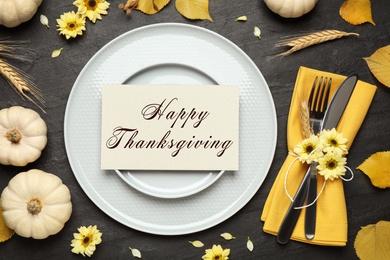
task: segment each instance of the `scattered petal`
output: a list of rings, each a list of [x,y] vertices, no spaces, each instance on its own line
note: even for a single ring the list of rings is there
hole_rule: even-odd
[[[390,188],[390,150],[385,152],[378,152],[372,155],[361,164],[357,168],[365,173],[370,179],[372,184],[377,187],[382,189],[386,188]]]
[[[254,29],[254,35],[260,39],[261,39],[261,31],[259,27],[255,26]]]
[[[49,23],[48,19],[45,15],[41,14],[40,17],[40,22],[48,28],[49,28]]]
[[[11,238],[15,232],[7,227],[3,219],[2,214],[2,209],[0,206],[0,242],[3,242]]]
[[[220,236],[224,238],[226,240],[231,240],[236,238],[229,233],[222,233]]]
[[[251,241],[249,237],[248,236],[247,245],[247,249],[252,252],[254,248],[253,242]]]
[[[185,17],[192,20],[198,19],[201,20],[206,20],[213,21],[209,13],[209,0],[190,0],[192,1],[184,0],[176,0],[176,1],[175,5],[178,12]]]
[[[141,258],[142,256],[141,257],[141,252],[137,249],[129,247],[129,249],[132,253],[133,256],[137,258]]]
[[[371,4],[370,0],[348,0],[344,2],[340,8],[339,13],[342,18],[347,22],[353,25],[357,25],[362,24],[366,22],[368,22],[374,25],[376,25],[375,24],[372,18],[371,5]]]
[[[189,241],[189,243],[190,243],[195,247],[203,247],[204,245],[201,241],[197,240],[195,241]]]
[[[381,83],[390,88],[390,72],[389,74],[390,68],[390,45],[387,45],[387,46],[380,48],[376,51],[369,57],[367,58],[363,58],[367,63],[368,66],[370,70],[373,74]]]
[[[247,16],[241,16],[239,17],[234,21],[247,21]]]
[[[380,221],[375,224],[371,224],[361,228],[357,235],[355,239],[354,245],[357,256],[362,260],[382,260],[389,259],[390,245],[390,221]]]
[[[54,58],[58,57],[61,53],[63,49],[64,48],[59,48],[61,49],[54,50],[52,53],[51,57]]]

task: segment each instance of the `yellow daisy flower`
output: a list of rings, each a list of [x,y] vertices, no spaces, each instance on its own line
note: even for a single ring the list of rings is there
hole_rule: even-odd
[[[75,233],[73,234],[74,238],[71,242],[71,246],[73,247],[71,251],[76,254],[81,254],[84,256],[86,255],[90,257],[94,252],[96,248],[96,245],[101,243],[102,241],[101,237],[102,233],[98,230],[96,225],[94,226],[87,226],[89,227],[82,226],[78,229],[79,233]]]
[[[311,135],[310,137],[302,141],[297,145],[294,147],[294,151],[298,156],[298,157],[301,162],[305,162],[309,164],[313,161],[317,161],[318,159],[319,158],[323,156],[322,151],[322,145],[321,145],[319,137],[315,135]]]
[[[319,165],[317,166],[318,172],[320,175],[324,176],[325,180],[329,179],[333,181],[333,180],[345,175],[346,169],[345,170],[346,159],[339,150],[335,150],[327,153],[323,157],[319,159]]]
[[[72,37],[74,38],[78,35],[82,35],[82,31],[86,29],[85,26],[85,18],[77,14],[73,11],[69,12],[67,12],[61,15],[59,20],[58,18],[57,20],[57,24],[58,30],[60,35],[63,35],[68,39]]]
[[[339,148],[344,155],[348,153],[348,150],[346,144],[348,141],[348,139],[344,137],[342,133],[338,133],[334,127],[332,130],[323,130],[321,133],[320,140],[323,144],[324,148],[323,150],[325,153]]]
[[[73,2],[74,5],[78,7],[78,13],[84,16],[88,17],[88,18],[91,22],[95,23],[97,19],[101,20],[102,19],[101,14],[106,15],[110,4],[105,0],[77,0]]]
[[[211,249],[206,249],[205,251],[205,255],[201,258],[204,260],[227,260],[229,259],[228,255],[230,254],[230,249],[224,249],[219,245],[213,245]]]

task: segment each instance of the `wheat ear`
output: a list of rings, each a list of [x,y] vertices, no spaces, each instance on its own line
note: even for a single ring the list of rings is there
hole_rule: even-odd
[[[29,93],[32,95],[44,106],[44,101],[43,96],[39,88],[35,85],[27,74],[13,66],[0,58],[0,73],[9,83],[21,97],[22,99],[26,99],[30,101],[36,105],[45,113],[44,109],[25,93]]]
[[[300,120],[301,128],[303,139],[306,139],[310,137],[313,132],[310,126],[310,115],[308,103],[307,101],[302,101],[301,103],[299,117],[300,115]]]
[[[288,46],[292,48],[284,52],[275,56],[286,56],[304,48],[314,45],[318,44],[343,37],[352,35],[359,36],[359,34],[355,33],[345,32],[337,30],[324,30],[322,31],[316,32],[308,34],[297,35],[289,37],[278,42],[274,47]]]

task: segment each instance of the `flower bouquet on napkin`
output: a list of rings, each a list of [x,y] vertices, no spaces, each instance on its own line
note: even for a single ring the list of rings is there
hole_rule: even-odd
[[[301,67],[298,72],[290,107],[287,128],[287,143],[289,152],[285,161],[277,176],[264,206],[261,218],[264,223],[264,232],[277,235],[280,226],[291,202],[288,194],[295,194],[305,174],[308,164],[304,163],[295,162],[298,155],[294,152],[294,148],[305,139],[302,133],[300,116],[301,104],[302,100],[308,100],[313,82],[316,76],[320,75],[324,77],[332,78],[333,83],[330,92],[332,97],[337,88],[346,77],[341,75],[316,70],[304,67]],[[316,201],[317,212],[316,223],[316,230],[314,238],[310,240],[306,238],[304,228],[305,214],[306,210],[304,207],[301,212],[292,234],[291,239],[302,242],[320,245],[335,246],[345,246],[347,241],[347,229],[348,231],[346,205],[342,180],[341,178],[335,178],[324,185],[325,179],[323,175],[318,175],[317,190],[321,192]],[[358,82],[340,121],[337,127],[337,133],[343,133],[339,138],[345,138],[349,141],[344,144],[348,150],[351,146],[356,135],[367,113],[376,90],[376,86],[360,81]]]

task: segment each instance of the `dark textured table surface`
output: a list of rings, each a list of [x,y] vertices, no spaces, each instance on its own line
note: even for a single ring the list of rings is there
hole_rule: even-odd
[[[353,170],[375,152],[389,150],[390,90],[374,77],[363,58],[369,56],[379,48],[390,44],[389,2],[384,0],[372,1],[372,13],[376,26],[368,23],[356,26],[347,23],[339,16],[339,8],[344,1],[319,1],[312,12],[297,19],[284,19],[271,12],[261,0],[248,1],[216,0],[209,3],[210,14],[214,21],[192,21],[183,17],[177,12],[173,0],[160,12],[151,16],[135,11],[128,17],[117,7],[120,1],[109,1],[111,5],[107,15],[93,25],[89,22],[83,36],[68,41],[55,30],[55,21],[62,13],[75,9],[71,1],[43,1],[36,14],[30,21],[11,29],[0,26],[0,38],[10,37],[14,40],[29,40],[28,46],[34,52],[30,55],[32,63],[11,62],[16,66],[31,75],[45,96],[47,113],[43,114],[33,104],[21,100],[4,79],[0,77],[0,108],[20,105],[31,108],[39,112],[48,125],[48,143],[41,156],[37,161],[24,167],[0,166],[0,190],[4,189],[12,177],[19,172],[34,168],[57,174],[69,188],[72,194],[73,212],[70,219],[59,233],[43,240],[36,240],[15,235],[9,240],[0,244],[0,259],[82,259],[81,255],[71,253],[70,241],[79,226],[96,224],[103,233],[103,240],[92,257],[96,259],[133,259],[129,247],[138,248],[142,253],[142,259],[201,259],[205,249],[216,243],[231,249],[230,259],[357,259],[354,248],[354,239],[361,226],[376,223],[380,220],[390,220],[390,190],[381,190],[371,185],[369,178],[356,169],[354,181],[344,184],[349,224],[347,247],[322,247],[292,241],[285,245],[278,244],[275,237],[264,233],[262,229],[263,224],[259,219],[266,198],[286,155],[286,128],[289,105],[298,68],[303,66],[345,75],[356,72],[362,80],[377,86],[377,91],[367,116],[348,155],[348,164]],[[100,210],[87,196],[79,185],[68,162],[64,142],[64,114],[71,89],[79,73],[93,55],[108,42],[122,34],[145,25],[167,22],[185,23],[203,27],[222,35],[237,45],[252,59],[264,76],[268,84],[276,106],[278,129],[277,147],[272,165],[262,186],[248,203],[229,219],[209,229],[193,234],[177,236],[161,236],[140,232],[116,222]],[[307,48],[284,58],[268,59],[286,49],[273,47],[284,36],[324,29],[332,29],[360,33],[359,37],[351,36]],[[49,19],[50,29],[39,23],[39,14],[45,14]],[[203,249],[189,245],[188,240],[200,240],[206,245]],[[224,232],[231,232],[236,240],[226,241],[219,236]],[[254,243],[254,252],[247,251],[246,242],[248,235]],[[261,41],[253,35],[254,25],[262,29]],[[51,58],[52,51],[64,47],[63,53],[56,59]],[[236,18],[245,14],[248,18],[246,23],[235,22]]]

